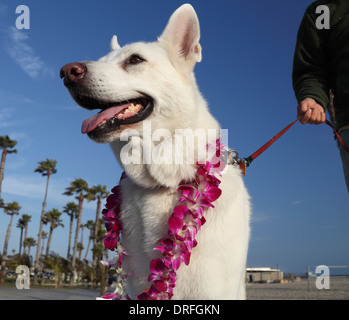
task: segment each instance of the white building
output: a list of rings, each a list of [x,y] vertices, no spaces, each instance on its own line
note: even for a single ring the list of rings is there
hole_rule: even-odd
[[[271,267],[256,267],[252,268],[246,268],[246,281],[250,283],[253,282],[265,282],[282,280],[283,278],[283,272],[279,269],[278,269]]]

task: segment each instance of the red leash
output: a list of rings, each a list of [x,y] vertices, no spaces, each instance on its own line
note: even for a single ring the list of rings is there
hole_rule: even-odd
[[[342,139],[339,134],[334,128],[332,124],[332,123],[327,120],[325,120],[325,123],[330,126],[333,130],[335,134],[336,135],[338,140],[347,152],[349,152],[349,148]]]
[[[282,130],[276,135],[271,139],[255,152],[246,159],[248,161],[248,165],[247,166],[251,164],[252,161],[260,155],[266,150],[276,141],[293,126],[298,120],[296,120],[290,124]]]
[[[299,120],[297,119],[291,123],[282,130],[266,143],[260,148],[247,158],[239,159],[238,158],[236,162],[239,164],[243,174],[245,175],[245,171],[246,169],[252,162],[255,159],[259,156],[266,150],[285,133]],[[338,139],[338,140],[347,152],[349,152],[349,148],[342,139],[339,134],[334,128],[332,124],[332,123],[325,119],[325,123],[331,127],[336,135]]]

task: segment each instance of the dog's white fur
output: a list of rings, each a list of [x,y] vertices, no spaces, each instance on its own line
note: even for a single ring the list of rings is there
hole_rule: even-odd
[[[172,133],[177,129],[205,130],[214,129],[219,133],[219,124],[210,113],[206,103],[198,89],[193,71],[195,64],[201,61],[200,31],[198,18],[191,5],[185,4],[175,11],[171,17],[165,30],[156,42],[150,43],[139,42],[120,47],[114,35],[111,44],[111,52],[98,61],[86,63],[89,71],[87,86],[92,95],[97,98],[120,101],[137,97],[141,91],[154,99],[154,110],[146,120],[151,120],[152,133],[159,128],[165,128]],[[250,208],[249,197],[243,182],[240,171],[237,167],[230,166],[224,173],[220,187],[223,191],[221,197],[214,203],[215,209],[209,209],[206,215],[207,222],[197,236],[198,245],[193,249],[189,266],[183,263],[177,273],[177,279],[173,299],[245,299],[245,270],[249,236],[249,224]],[[142,123],[136,123],[122,128],[133,128],[137,133],[127,142],[120,141],[120,129],[102,137],[95,137],[96,142],[110,142],[111,147],[129,177],[122,181],[122,209],[121,216],[124,228],[122,242],[128,253],[123,265],[126,271],[132,274],[128,279],[128,293],[132,299],[150,285],[147,280],[150,273],[149,262],[161,254],[153,249],[158,240],[167,236],[168,228],[168,220],[178,200],[177,188],[181,181],[194,179],[196,168],[194,164],[123,164],[120,160],[120,151],[126,143],[143,144]],[[123,61],[133,54],[139,54],[146,60],[142,63],[125,67]],[[173,139],[162,141],[173,150]],[[166,154],[167,148],[164,148],[164,157],[174,157],[173,153]]]

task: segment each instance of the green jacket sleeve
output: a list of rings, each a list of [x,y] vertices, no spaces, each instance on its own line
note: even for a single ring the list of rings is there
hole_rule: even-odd
[[[298,31],[297,40],[294,56],[293,67],[293,72],[292,76],[293,86],[298,103],[307,97],[315,99],[326,111],[329,102],[330,78],[327,42],[328,34],[328,30],[324,29],[318,30],[315,23],[318,16],[315,12],[315,7],[311,5],[306,11]]]

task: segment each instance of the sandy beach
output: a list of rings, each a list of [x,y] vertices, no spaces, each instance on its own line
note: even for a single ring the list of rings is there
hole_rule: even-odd
[[[344,277],[330,277],[330,289],[326,290],[327,289],[320,290],[316,288],[315,279],[310,279],[310,291],[308,288],[308,280],[304,279],[288,283],[252,284],[247,284],[247,300],[345,300],[349,299],[349,276]]]

